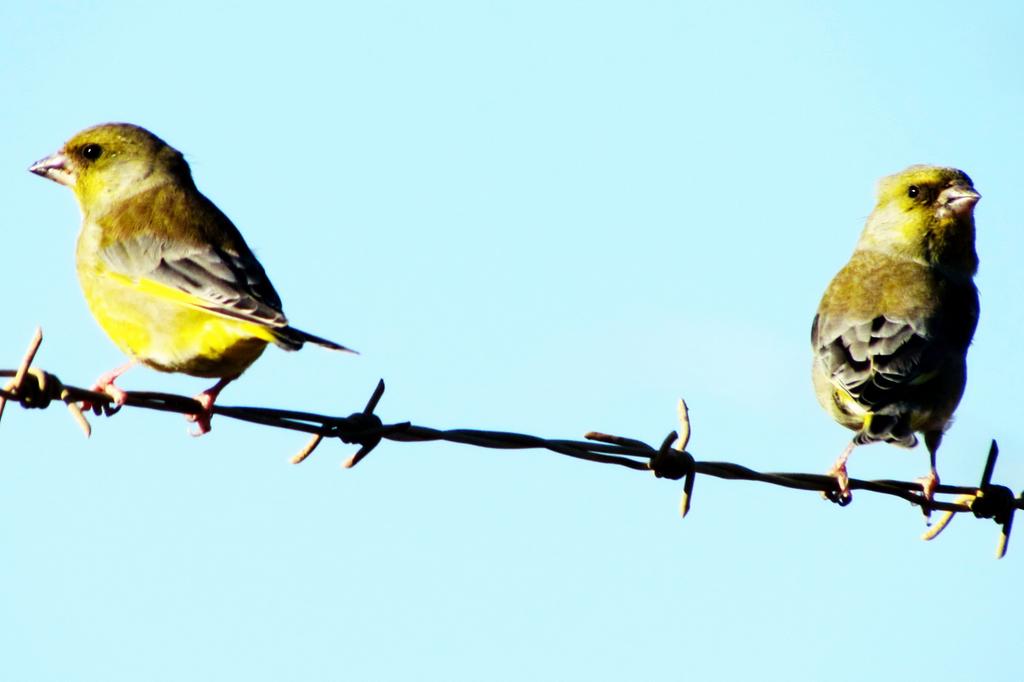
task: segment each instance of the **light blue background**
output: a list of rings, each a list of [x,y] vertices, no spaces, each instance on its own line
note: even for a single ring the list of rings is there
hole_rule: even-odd
[[[549,437],[577,438],[592,428],[658,443],[676,425],[674,401],[684,395],[691,407],[694,455],[778,471],[824,472],[850,437],[817,407],[809,383],[808,327],[822,289],[848,256],[872,204],[875,179],[920,161],[966,169],[984,196],[977,210],[982,320],[970,356],[969,388],[938,458],[944,483],[974,484],[992,436],[1003,446],[996,480],[1024,488],[1021,421],[1022,225],[1023,12],[1018,3],[867,3],[499,2],[284,4],[7,2],[0,11],[0,195],[5,295],[0,367],[15,366],[37,323],[48,334],[37,364],[80,386],[123,361],[84,307],[71,262],[78,212],[70,192],[24,171],[80,128],[112,119],[141,123],[186,153],[200,188],[237,223],[271,275],[293,324],[363,351],[353,358],[311,348],[293,355],[271,349],[221,401],[347,414],[361,408],[380,376],[388,381],[381,417],[436,427],[500,428]],[[992,560],[999,530],[991,522],[959,517],[935,543],[921,543],[922,516],[903,501],[862,493],[844,510],[808,493],[700,477],[690,518],[676,516],[680,484],[538,451],[500,452],[447,444],[385,444],[354,471],[337,467],[355,448],[328,442],[302,467],[287,464],[305,437],[217,418],[209,436],[191,440],[178,416],[125,409],[85,440],[60,408],[32,413],[13,407],[0,425],[0,678],[7,680],[213,680],[1012,679],[1020,674],[1023,537],[1014,538],[1005,561]],[[853,477],[910,479],[927,471],[927,453],[873,445],[854,454]],[[207,382],[138,369],[122,378],[123,387],[197,394]]]

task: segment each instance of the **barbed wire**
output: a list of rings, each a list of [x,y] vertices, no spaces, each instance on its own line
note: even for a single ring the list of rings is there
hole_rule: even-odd
[[[384,440],[399,442],[443,441],[492,449],[541,449],[582,460],[653,472],[656,477],[684,481],[679,513],[685,518],[689,510],[697,474],[730,480],[756,481],[786,488],[819,492],[828,499],[844,507],[851,498],[841,496],[836,477],[821,474],[761,472],[730,462],[698,461],[686,450],[691,432],[686,402],[678,401],[679,430],[670,432],[657,448],[639,440],[597,432],[586,433],[583,440],[549,439],[514,432],[468,429],[436,429],[405,422],[386,424],[374,413],[386,387],[382,379],[362,410],[345,417],[270,408],[213,405],[212,414],[257,424],[312,434],[312,439],[290,460],[297,465],[309,457],[324,439],[335,438],[361,447],[343,465],[353,468]],[[920,482],[849,479],[849,488],[898,497],[920,506],[926,515],[938,510],[944,513],[921,538],[928,540],[935,538],[957,513],[972,512],[976,518],[991,518],[1002,527],[996,553],[998,559],[1006,553],[1015,510],[1024,509],[1024,492],[1017,496],[1006,486],[991,483],[999,450],[993,439],[979,486],[938,485],[935,492],[957,496],[951,501],[925,498]],[[92,430],[79,404],[85,404],[94,415],[112,416],[121,409],[108,394],[65,384],[54,375],[31,366],[43,338],[38,328],[17,370],[0,370],[0,377],[13,377],[0,392],[0,419],[8,399],[28,409],[45,409],[55,401],[63,402],[88,438]],[[191,415],[204,411],[202,405],[192,398],[168,393],[128,391],[125,406]]]

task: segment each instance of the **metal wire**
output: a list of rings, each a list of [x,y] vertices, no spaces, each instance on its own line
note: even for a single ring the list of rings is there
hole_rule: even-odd
[[[658,478],[685,479],[680,511],[685,518],[689,508],[696,475],[700,474],[731,480],[755,481],[793,489],[816,491],[843,505],[836,477],[819,474],[760,472],[730,462],[698,461],[686,450],[691,430],[685,401],[679,403],[680,430],[671,432],[657,448],[638,440],[596,432],[585,433],[586,440],[548,439],[512,432],[469,429],[440,430],[404,422],[384,424],[374,412],[386,388],[381,380],[362,411],[343,417],[280,409],[213,405],[212,414],[267,426],[314,434],[306,446],[291,459],[296,464],[307,459],[325,438],[335,438],[361,447],[343,466],[354,467],[384,440],[399,442],[443,441],[493,449],[542,449],[574,458],[654,473]],[[1024,508],[1024,492],[1015,497],[1008,487],[991,483],[999,447],[992,441],[979,487],[940,484],[935,492],[958,496],[952,501],[925,498],[920,482],[849,479],[849,488],[899,497],[921,507],[926,514],[939,510],[945,513],[922,537],[929,540],[939,535],[956,513],[971,512],[978,518],[993,518],[1002,528],[996,557],[1004,557],[1015,511]],[[0,376],[13,378],[0,392],[0,418],[7,400],[16,401],[24,408],[46,408],[55,401],[64,402],[87,436],[92,431],[78,404],[86,404],[94,415],[110,416],[121,409],[108,394],[64,384],[55,376],[31,366],[43,336],[38,329],[17,370],[0,370]],[[202,404],[188,397],[164,393],[128,391],[125,406],[191,415],[203,412]]]

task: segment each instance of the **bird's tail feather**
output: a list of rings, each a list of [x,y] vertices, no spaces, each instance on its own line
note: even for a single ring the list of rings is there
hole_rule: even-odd
[[[870,412],[865,415],[864,425],[854,438],[854,442],[861,445],[877,442],[885,442],[908,448],[916,447],[918,440],[910,426],[908,413],[892,415],[874,412]]]
[[[342,345],[295,328],[287,325],[286,327],[276,328],[272,330],[277,345],[287,350],[299,350],[306,342],[310,342],[332,350],[348,352],[358,354],[356,351]]]

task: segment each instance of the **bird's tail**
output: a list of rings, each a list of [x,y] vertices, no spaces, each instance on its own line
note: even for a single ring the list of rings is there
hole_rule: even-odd
[[[917,446],[918,440],[910,426],[909,413],[886,414],[882,412],[868,412],[865,416],[862,428],[854,438],[854,442],[861,445],[877,442],[885,442],[908,448]]]
[[[274,336],[275,344],[286,350],[299,350],[306,342],[310,342],[332,350],[354,353],[358,352],[339,344],[331,341],[289,326],[279,328],[275,328],[270,331]]]

